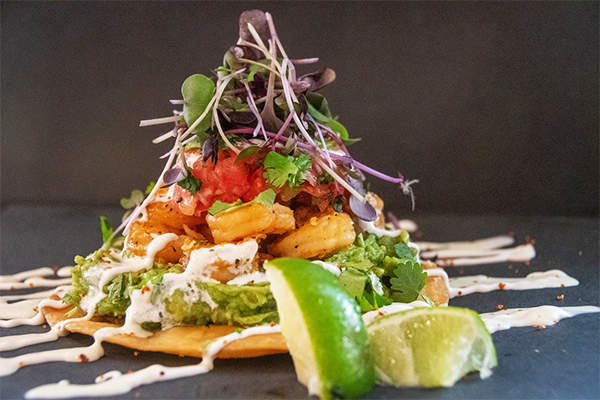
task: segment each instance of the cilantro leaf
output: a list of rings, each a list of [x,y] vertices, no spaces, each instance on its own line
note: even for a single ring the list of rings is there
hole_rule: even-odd
[[[197,193],[201,189],[202,185],[202,181],[199,179],[195,178],[191,172],[192,171],[188,169],[186,177],[182,180],[178,182],[178,185],[184,189],[188,190],[191,196]]]
[[[378,309],[384,306],[391,305],[393,302],[393,300],[387,297],[380,295],[373,290],[372,292],[365,291],[360,301],[360,307],[362,312],[365,312]]]
[[[101,223],[101,227],[103,242],[107,242],[107,241],[113,233],[114,231],[107,217],[103,216],[100,217]]]
[[[281,187],[287,182],[289,182],[290,187],[296,187],[303,183],[306,178],[305,172],[312,167],[312,161],[307,155],[303,154],[296,158],[289,156],[284,156],[271,150],[265,159],[264,164],[265,171],[264,176],[268,182],[277,187]]]
[[[393,271],[396,277],[390,279],[393,300],[399,302],[408,303],[417,299],[421,290],[425,285],[427,277],[427,273],[423,272],[423,268],[419,263],[408,261],[407,262],[399,264],[397,268]]]
[[[276,194],[273,189],[267,189],[255,197],[252,201],[245,203],[240,199],[233,203],[226,203],[219,200],[215,201],[208,211],[211,216],[213,216],[221,212],[230,211],[252,204],[258,203],[263,205],[269,207],[273,206],[275,200]]]
[[[402,242],[399,243],[395,245],[395,250],[398,257],[403,261],[409,261],[416,262],[411,249],[408,245]]]

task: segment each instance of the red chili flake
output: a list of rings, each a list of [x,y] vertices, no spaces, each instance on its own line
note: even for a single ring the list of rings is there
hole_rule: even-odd
[[[47,327],[47,325],[45,324],[42,326],[45,330]]]
[[[501,310],[505,307],[501,304],[498,304],[497,306],[498,310]]]
[[[134,351],[134,356],[138,356],[139,355],[139,351]]]
[[[559,322],[559,319],[555,320],[552,322],[555,324]]]
[[[502,283],[499,283],[498,286],[500,290],[504,290],[504,289],[506,285]]]
[[[22,367],[26,365],[25,362],[19,362],[19,367]]]
[[[150,290],[151,289],[147,286],[144,286],[141,291],[141,294],[145,294],[146,292]]]
[[[129,370],[128,369],[127,374],[132,374],[135,372],[131,370]]]
[[[11,285],[10,290],[14,290],[15,288],[16,287],[12,286]]]
[[[563,284],[561,284],[561,287],[565,287],[565,285]]]
[[[80,354],[79,358],[80,358],[82,364],[86,364],[89,360],[89,358],[84,354]]]
[[[271,328],[272,327],[276,326],[276,323],[272,322],[270,324]]]
[[[564,299],[564,294],[562,295],[557,296],[557,299],[561,300]]]
[[[38,307],[36,307],[32,310],[35,311],[37,314],[38,310]]]
[[[541,329],[546,329],[546,326],[544,325],[540,325],[539,324],[538,329],[543,330]]]
[[[29,287],[31,288],[35,286],[34,285],[33,283],[29,283]]]
[[[462,296],[462,291],[458,291],[458,295],[461,296]]]
[[[247,283],[249,285],[253,285],[254,284],[254,280],[252,280]]]
[[[341,272],[342,269],[342,265],[340,264],[338,264],[337,267]]]
[[[229,341],[225,340],[223,342],[224,345],[228,344],[228,342]]]
[[[378,315],[382,317],[383,316],[385,315],[383,312],[379,311]]]

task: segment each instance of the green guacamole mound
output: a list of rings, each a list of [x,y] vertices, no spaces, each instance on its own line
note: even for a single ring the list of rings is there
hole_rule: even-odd
[[[134,290],[140,290],[150,282],[153,286],[150,301],[158,307],[162,301],[164,309],[169,315],[163,317],[176,325],[194,325],[201,326],[211,324],[237,326],[254,326],[279,321],[276,305],[268,283],[262,283],[241,286],[201,282],[194,282],[196,294],[205,292],[212,300],[210,305],[197,295],[198,299],[190,304],[185,298],[191,298],[192,285],[184,290],[178,288],[170,295],[161,295],[163,278],[166,273],[182,273],[185,269],[179,264],[164,264],[155,262],[150,269],[116,275],[102,290],[107,296],[100,301],[96,307],[96,314],[114,317],[123,317],[131,302],[130,297]],[[115,262],[107,250],[99,250],[85,257],[79,256],[75,258],[76,265],[71,269],[73,289],[64,296],[63,302],[78,307],[82,298],[88,294],[91,284],[84,275],[89,269],[102,263]],[[159,322],[148,322],[142,324],[142,328],[151,331],[160,330],[163,325]]]

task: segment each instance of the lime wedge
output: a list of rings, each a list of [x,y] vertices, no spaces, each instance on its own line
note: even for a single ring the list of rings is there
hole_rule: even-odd
[[[278,309],[282,333],[287,341],[299,381],[307,386],[311,395],[319,395],[322,399],[339,398],[351,398],[359,396],[367,391],[374,385],[376,377],[370,354],[367,332],[356,304],[339,286],[337,278],[331,273],[307,260],[283,258],[265,262],[265,268]]]
[[[464,375],[473,371],[480,371],[481,379],[491,375],[491,368],[496,365],[496,354],[491,336],[477,313],[468,309],[449,307],[436,307],[434,308],[421,308],[390,314],[375,320],[367,327],[374,361],[379,380],[395,386],[452,386]]]

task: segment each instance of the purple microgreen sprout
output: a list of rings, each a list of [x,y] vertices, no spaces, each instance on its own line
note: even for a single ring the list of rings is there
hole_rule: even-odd
[[[296,59],[290,59],[290,62],[295,65],[302,65],[311,64],[315,63],[319,61],[319,58],[317,57],[313,57],[315,58]]]
[[[298,80],[303,81],[309,84],[309,91],[313,92],[318,90],[328,85],[333,82],[336,78],[336,74],[334,70],[329,68],[323,68],[321,70],[301,76]]]
[[[268,27],[273,41],[277,46],[283,57],[287,59],[288,57],[283,46],[278,37],[271,15],[267,12],[265,15]],[[296,82],[296,73],[294,65],[290,63],[289,70],[289,78],[292,82]]]
[[[210,158],[212,161],[213,165],[216,165],[218,160],[219,141],[219,137],[215,136],[210,136],[203,144],[202,149],[203,161],[206,162]]]
[[[325,157],[329,163],[330,167],[334,169],[335,165],[332,160],[330,156],[329,151],[327,151],[327,146],[325,142],[325,140],[322,134],[321,130],[318,125],[314,119],[311,115],[307,114],[309,120],[312,122],[316,129],[318,135],[321,141],[323,148],[322,154],[325,154]]]
[[[284,122],[278,133],[274,136],[274,140],[272,145],[272,149],[274,150],[276,145],[281,139],[282,136],[284,132],[287,128],[293,118],[295,113],[295,109],[292,109],[289,115]]]
[[[262,131],[264,136],[265,140],[268,140],[265,131],[262,118],[260,113],[254,101],[252,92],[248,84],[245,81],[244,85],[247,92],[248,93],[247,100],[249,107],[255,116],[257,120],[257,125],[253,132],[253,137],[256,137],[259,132]]]
[[[367,201],[361,201],[355,196],[351,196],[349,203],[351,209],[357,217],[363,220],[368,221],[374,221],[377,217],[377,213],[371,204]],[[352,187],[359,193],[363,194],[363,183],[360,181],[351,177],[348,177],[349,182]]]
[[[163,182],[165,186],[169,186],[174,184],[182,180],[187,176],[187,172],[185,169],[179,168],[172,168],[165,172],[165,173],[163,177]]]
[[[411,197],[412,208],[413,212],[415,208],[415,199],[413,190],[411,186],[411,185],[419,182],[419,180],[418,179],[414,179],[409,181],[400,183],[400,186],[403,192],[403,194],[412,196]],[[402,175],[400,177],[403,179]]]

